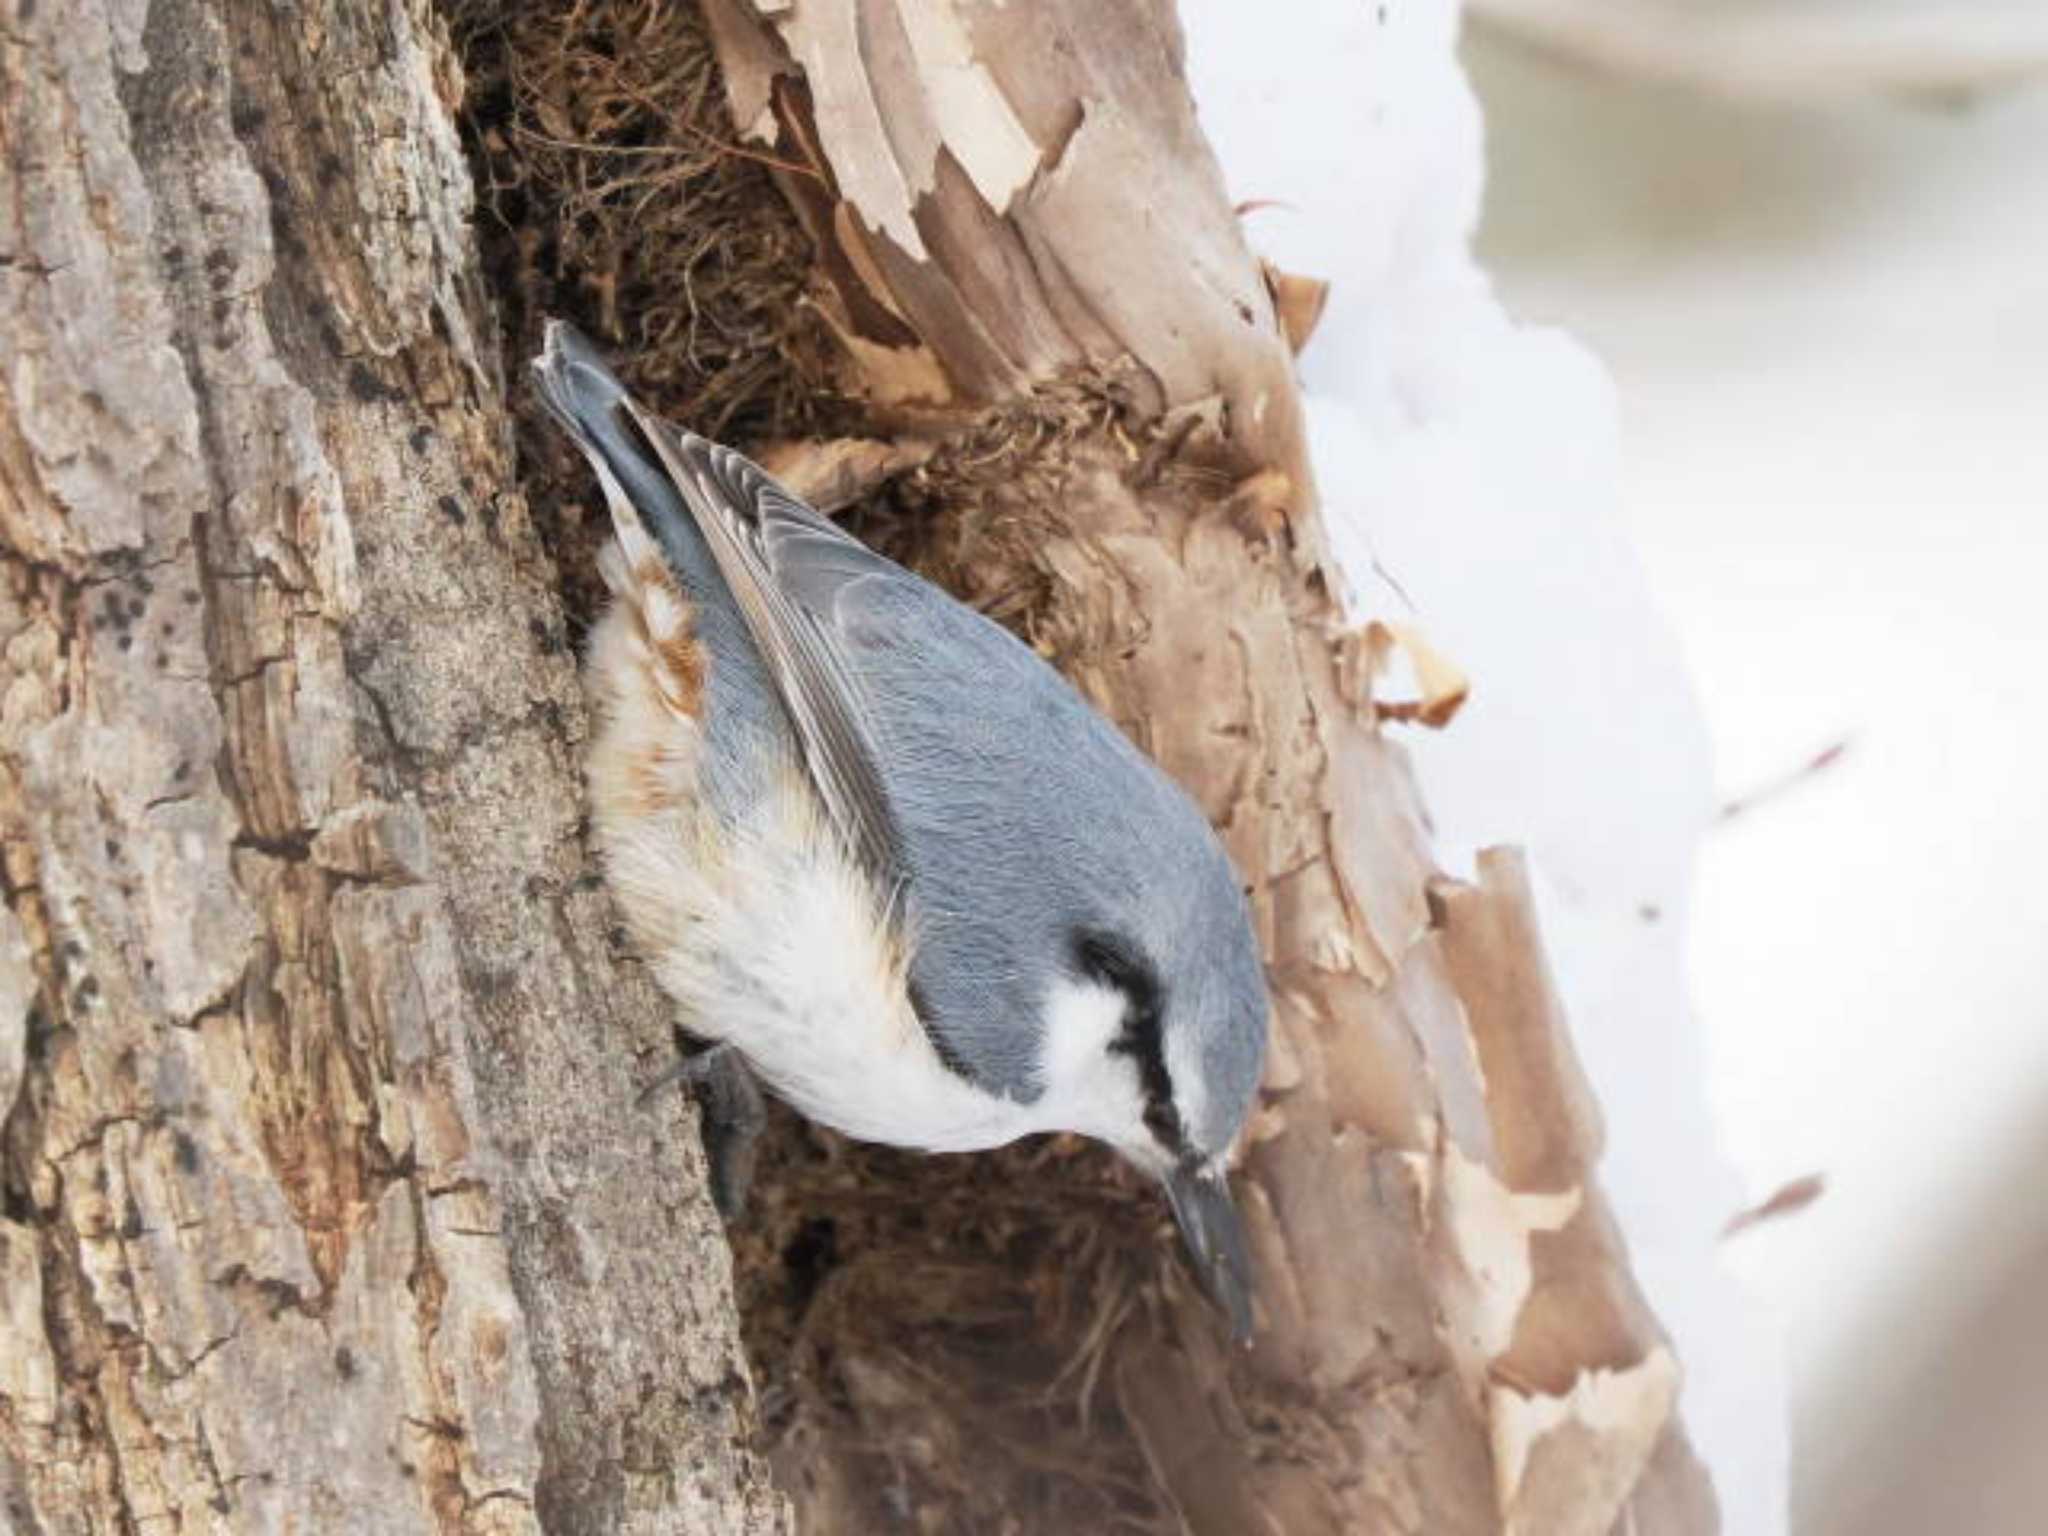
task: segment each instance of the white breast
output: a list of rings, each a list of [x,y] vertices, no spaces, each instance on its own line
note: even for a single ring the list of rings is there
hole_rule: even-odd
[[[622,602],[594,629],[587,669],[599,724],[588,765],[594,827],[610,883],[634,945],[673,1000],[689,1033],[734,1044],[774,1092],[814,1120],[861,1139],[934,1151],[988,1148],[1041,1128],[1048,1105],[1024,1106],[979,1090],[943,1067],[910,1006],[902,948],[882,922],[868,880],[844,859],[800,770],[788,761],[762,765],[772,787],[745,822],[727,828],[701,806],[694,793],[700,725],[658,688],[643,628]]]

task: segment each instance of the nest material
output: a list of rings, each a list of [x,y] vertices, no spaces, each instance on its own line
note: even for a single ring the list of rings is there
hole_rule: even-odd
[[[476,172],[480,252],[499,304],[506,356],[516,364],[537,353],[546,319],[569,318],[613,353],[623,378],[656,410],[709,436],[738,444],[828,430],[852,409],[833,387],[829,333],[804,299],[812,260],[809,243],[760,154],[733,142],[713,50],[694,6],[669,0],[543,0],[506,7],[489,0],[451,0],[445,11],[467,77],[461,124]],[[522,480],[541,534],[563,573],[565,602],[579,631],[600,598],[592,557],[606,530],[587,470],[522,382],[511,388]]]
[[[1154,1196],[1104,1151],[1071,1138],[1048,1138],[983,1155],[931,1158],[848,1142],[777,1111],[748,1217],[731,1231],[747,1351],[756,1371],[770,1458],[813,1530],[1166,1532],[1177,1530],[1121,1417],[1112,1378],[1117,1331],[1152,1304],[1152,1268],[1133,1256],[1129,1235],[1135,1207],[1160,1218],[1160,1252],[1170,1240]]]
[[[764,1139],[751,1213],[732,1231],[736,1286],[770,1454],[811,1530],[1155,1532],[1176,1529],[1115,1403],[1113,1355],[1129,1321],[1152,1308],[1171,1239],[1159,1197],[1101,1148],[1060,1137],[977,1157],[927,1158],[849,1143],[778,1110]],[[835,392],[830,337],[805,301],[813,253],[762,159],[732,142],[713,52],[694,6],[661,0],[551,0],[503,9],[485,0],[454,0],[446,13],[468,75],[463,127],[478,174],[480,240],[514,361],[534,354],[546,317],[569,317],[614,350],[625,379],[663,414],[731,442],[859,430],[858,407]],[[1135,457],[1116,389],[1084,380],[954,426],[928,461],[849,512],[855,530],[1027,636],[1053,604],[1049,581],[1031,558],[1075,442],[1108,439]],[[601,596],[592,571],[605,520],[588,473],[524,387],[514,387],[522,486],[562,575],[565,607],[580,630]],[[1158,1228],[1158,1244],[1131,1243],[1133,1221]]]

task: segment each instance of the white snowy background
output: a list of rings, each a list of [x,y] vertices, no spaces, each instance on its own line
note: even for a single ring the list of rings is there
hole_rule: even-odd
[[[1795,1528],[1809,1536],[2034,1536],[2048,1527],[2048,1196],[2040,1155],[2048,1125],[2048,914],[2037,875],[2048,852],[2048,170],[2048,88],[2038,82],[1961,102],[1718,99],[1564,68],[1480,37],[1466,53],[1488,112],[1490,187],[1481,256],[1514,314],[1563,322],[1608,363],[1619,388],[1624,504],[1654,590],[1678,631],[1715,740],[1717,790],[1730,798],[1778,778],[1832,742],[1848,743],[1839,764],[1711,833],[1702,845],[1690,938],[1691,989],[1722,1139],[1750,1197],[1810,1171],[1826,1174],[1828,1193],[1806,1212],[1730,1242],[1727,1260],[1783,1321],[1791,1371]],[[2036,62],[2048,57],[2043,7],[1892,3],[1961,40],[2025,26]]]
[[[1255,246],[1285,269],[1331,280],[1330,302],[1301,366],[1324,516],[1361,614],[1412,619],[1475,680],[1474,694],[1449,731],[1409,739],[1446,869],[1468,872],[1476,849],[1497,842],[1527,846],[1539,883],[1545,932],[1583,1057],[1609,1121],[1604,1178],[1644,1285],[1687,1365],[1683,1413],[1714,1474],[1728,1532],[1770,1536],[1785,1529],[1785,1393],[1774,1324],[1723,1268],[1716,1233],[1744,1200],[1744,1187],[1718,1149],[1706,1093],[1706,1053],[1684,989],[1684,948],[1699,844],[1715,810],[1709,739],[1675,636],[1660,613],[1622,517],[1614,390],[1603,367],[1563,332],[1521,324],[1504,309],[1470,251],[1482,199],[1482,120],[1456,53],[1458,14],[1452,0],[1303,0],[1276,26],[1271,10],[1230,0],[1182,0],[1192,92],[1234,198],[1262,205],[1247,217]]]
[[[1872,1531],[1879,1513],[1842,1513],[1895,1403],[1938,1385],[1942,1341],[2048,1224],[2038,1168],[2003,1168],[2048,1110],[2048,929],[2033,872],[2048,858],[2041,747],[2048,735],[2048,174],[2048,91],[2009,91],[1962,112],[1863,100],[1838,77],[1805,104],[1776,52],[1768,98],[1732,99],[1575,68],[1481,37],[1460,58],[1453,0],[1299,0],[1284,12],[1231,0],[1181,0],[1195,98],[1256,245],[1284,268],[1332,281],[1331,306],[1301,362],[1325,513],[1361,614],[1413,619],[1474,677],[1475,695],[1447,733],[1409,738],[1449,869],[1495,840],[1530,848],[1559,979],[1610,1124],[1604,1177],[1646,1287],[1688,1365],[1684,1411],[1735,1536],[1784,1533],[1795,1443],[1801,1531]],[[1892,1510],[1885,1529],[2039,1530],[2039,1509],[1991,1496],[1995,1464],[1927,1516]],[[1828,1191],[1806,1211],[1719,1242],[1730,1214],[1813,1172]],[[1843,741],[1837,764],[1724,823],[1717,810]],[[2039,1391],[2018,1438],[2048,1434]]]

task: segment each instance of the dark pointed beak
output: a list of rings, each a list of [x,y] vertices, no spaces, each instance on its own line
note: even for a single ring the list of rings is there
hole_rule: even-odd
[[[1169,1174],[1165,1181],[1171,1204],[1195,1267],[1209,1296],[1229,1320],[1233,1341],[1243,1343],[1250,1339],[1252,1324],[1252,1289],[1250,1263],[1243,1226],[1222,1173],[1184,1164]]]

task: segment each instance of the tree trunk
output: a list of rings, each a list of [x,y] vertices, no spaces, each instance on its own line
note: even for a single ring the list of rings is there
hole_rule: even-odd
[[[943,1398],[956,1419],[1018,1400],[1019,1360],[971,1335],[946,1352],[944,1316],[892,1330],[870,1307],[811,1324],[810,1359],[835,1361],[840,1406],[819,1393],[784,1436],[811,1464],[791,1485],[811,1529],[884,1528],[867,1473],[821,1476],[818,1460],[907,1459],[891,1440],[964,1457],[943,1496],[1042,1480],[1052,1443],[1112,1479],[1105,1442],[1127,1435],[1171,1518],[1189,1532],[1701,1532],[1715,1527],[1711,1494],[1674,1415],[1679,1367],[1638,1291],[1594,1176],[1602,1129],[1548,977],[1520,856],[1496,850],[1470,886],[1438,876],[1405,758],[1379,727],[1370,647],[1343,625],[1326,575],[1279,292],[1246,246],[1187,97],[1171,5],[1137,4],[706,0],[736,125],[787,163],[779,177],[819,248],[817,295],[880,426],[929,438],[963,418],[981,422],[974,450],[940,450],[918,475],[928,570],[1017,623],[1204,804],[1252,887],[1276,995],[1276,1037],[1239,1184],[1257,1255],[1261,1322],[1250,1354],[1233,1359],[1196,1290],[1141,1221],[1138,1276],[1098,1280],[1086,1305],[1047,1303],[1071,1286],[1071,1250],[976,1277],[978,1319],[1006,1285],[1037,1295],[1016,1313],[1052,1322],[1065,1372],[1033,1384],[1039,1399],[1073,1397],[1074,1415],[1035,1432],[1020,1418],[970,1446],[921,1405]],[[896,1299],[948,1292],[943,1274],[918,1271],[930,1239],[904,1229],[875,1245]]]
[[[789,1520],[747,1445],[752,1397],[694,1136],[673,1099],[640,1111],[633,1093],[670,1049],[666,1009],[608,953],[608,910],[581,841],[576,753],[585,722],[552,578],[512,479],[500,367],[468,227],[472,184],[448,114],[462,86],[438,23],[403,0],[337,0],[281,9],[244,0],[158,0],[144,7],[18,0],[0,41],[0,363],[0,820],[7,904],[0,926],[0,1493],[11,1530],[771,1531]]]
[[[676,1101],[633,1102],[670,1047],[666,1009],[618,956],[581,836],[575,760],[584,730],[557,581],[513,478],[502,374],[470,239],[470,182],[448,116],[463,87],[437,23],[401,0],[161,0],[144,10],[16,0],[0,49],[9,196],[0,207],[0,824],[7,900],[0,935],[0,1505],[17,1528],[686,1530],[787,1528],[751,1444],[756,1410],[695,1139]],[[1275,1045],[1241,1180],[1262,1286],[1256,1347],[1235,1358],[1178,1265],[1157,1198],[1097,1151],[1060,1142],[977,1159],[892,1158],[781,1122],[763,1168],[759,1218],[734,1233],[754,1363],[775,1388],[768,1445],[806,1528],[1455,1532],[1706,1532],[1713,1504],[1673,1413],[1678,1368],[1637,1291],[1592,1175],[1601,1133],[1545,972],[1519,859],[1495,853],[1471,887],[1436,876],[1414,787],[1371,695],[1370,647],[1345,631],[1329,598],[1286,341],[1189,107],[1164,4],[706,0],[740,129],[765,135],[818,252],[814,292],[880,445],[788,448],[789,473],[868,490],[864,524],[1035,640],[1199,797],[1253,886],[1277,997]]]

